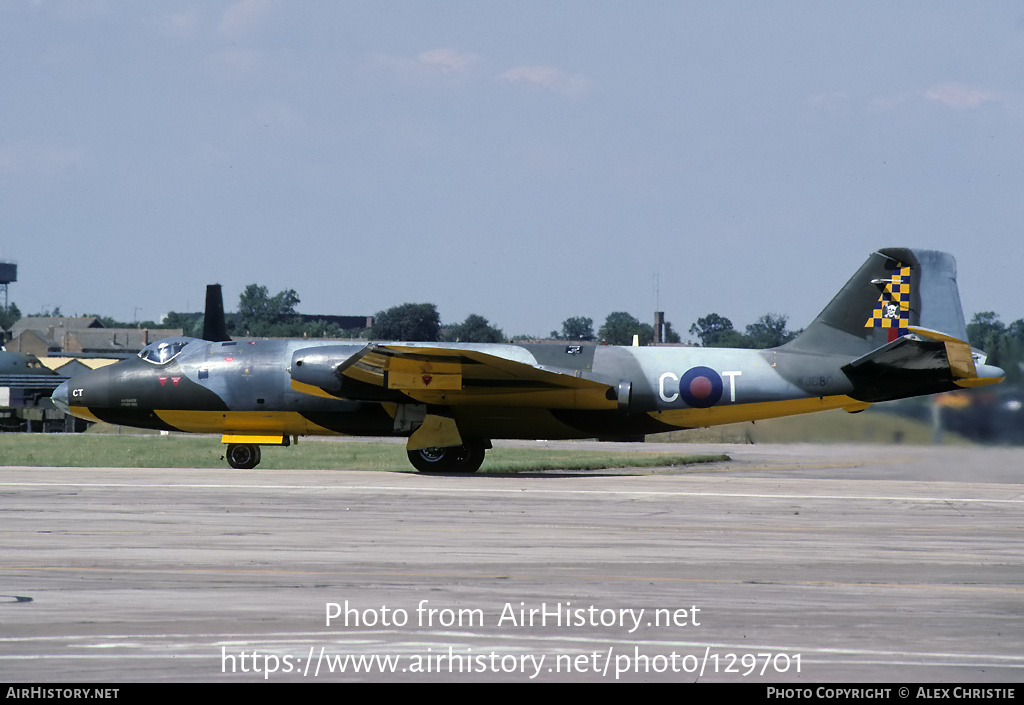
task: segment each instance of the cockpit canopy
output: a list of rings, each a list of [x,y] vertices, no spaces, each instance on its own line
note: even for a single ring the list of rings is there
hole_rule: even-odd
[[[163,364],[175,358],[194,338],[181,337],[160,340],[153,343],[142,349],[138,354],[140,358],[154,364]]]

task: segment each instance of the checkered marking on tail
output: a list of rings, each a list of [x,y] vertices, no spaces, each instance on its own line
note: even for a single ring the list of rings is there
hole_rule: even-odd
[[[891,278],[885,285],[870,318],[865,322],[865,327],[889,329],[889,339],[892,340],[907,333],[910,322],[910,267],[898,267],[893,270]]]

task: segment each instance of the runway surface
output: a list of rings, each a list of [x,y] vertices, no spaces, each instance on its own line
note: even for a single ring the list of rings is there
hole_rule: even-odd
[[[686,450],[729,453],[733,461],[679,470],[468,477],[346,471],[0,468],[0,682],[113,681],[461,681],[1021,682],[1024,675],[1024,450],[931,447],[700,445]]]

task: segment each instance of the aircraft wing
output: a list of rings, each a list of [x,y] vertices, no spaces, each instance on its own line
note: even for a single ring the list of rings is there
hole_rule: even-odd
[[[529,355],[521,348],[509,346],[508,357],[467,347],[420,346],[399,344],[370,344],[353,353],[349,346],[335,354],[314,347],[295,352],[292,368],[293,387],[305,391],[302,384],[314,386],[332,396],[356,399],[410,398],[423,404],[509,406],[599,410],[615,409],[628,403],[628,384],[602,380],[580,370],[545,367],[528,361]]]

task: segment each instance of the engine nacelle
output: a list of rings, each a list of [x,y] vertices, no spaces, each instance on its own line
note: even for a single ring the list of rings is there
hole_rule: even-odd
[[[343,379],[338,371],[345,363],[364,349],[366,345],[340,345],[304,348],[294,351],[289,369],[292,380],[299,383],[316,387],[332,394],[339,394],[342,389]]]

